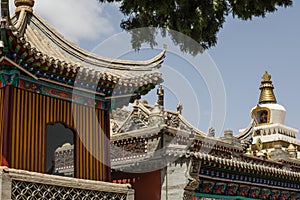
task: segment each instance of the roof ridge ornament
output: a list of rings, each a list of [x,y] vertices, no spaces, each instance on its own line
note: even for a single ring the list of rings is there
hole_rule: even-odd
[[[23,9],[24,9],[29,12],[33,12],[33,8],[35,1],[33,0],[14,0],[14,5],[15,3],[16,8],[15,12],[19,12]]]
[[[10,15],[9,10],[9,0],[1,0],[1,19],[2,17],[1,21],[4,21],[2,22],[9,20]]]
[[[182,114],[183,106],[179,101],[176,107],[178,114]]]
[[[157,90],[157,95],[158,97],[157,104],[163,107],[164,107],[164,90],[162,85],[159,85],[158,89]]]
[[[277,101],[273,91],[274,87],[271,80],[271,76],[266,70],[264,74],[262,77],[261,84],[259,88],[261,91],[259,100],[259,104],[273,103],[277,103]]]

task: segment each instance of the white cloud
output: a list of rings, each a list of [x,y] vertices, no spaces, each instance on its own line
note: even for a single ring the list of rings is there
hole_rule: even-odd
[[[34,11],[41,15],[44,19],[67,39],[78,44],[83,40],[86,41],[91,41],[96,40],[100,38],[106,37],[114,33],[119,25],[110,23],[109,18],[112,17],[109,12],[115,5],[100,4],[97,0],[45,0],[35,1]],[[11,11],[14,11],[14,6],[11,5]],[[13,4],[13,1],[10,1],[10,4]],[[108,7],[111,9],[106,9]]]

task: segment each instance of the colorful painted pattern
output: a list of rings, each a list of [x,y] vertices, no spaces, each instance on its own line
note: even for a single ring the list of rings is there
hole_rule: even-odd
[[[97,97],[76,91],[73,94],[73,90],[64,88],[50,84],[48,84],[48,85],[36,82],[34,80],[30,80],[27,78],[23,77],[20,79],[20,83],[19,88],[27,90],[33,92],[42,94],[48,96],[73,102],[79,104],[87,106],[95,107],[97,109],[108,109],[109,107],[109,102],[107,101],[102,100]]]
[[[288,177],[282,178],[284,177],[267,176],[254,173],[250,173],[235,171],[225,171],[225,170],[221,168],[217,168],[211,169],[213,168],[208,169],[207,166],[203,166],[200,170],[200,175],[202,175],[226,180],[243,182],[247,183],[264,185],[267,187],[277,187],[286,188],[294,190],[300,190],[300,184],[299,180],[293,179],[289,179]],[[253,195],[255,196],[256,191],[252,191]]]
[[[242,184],[233,184],[229,182],[225,182],[202,179],[200,181],[199,188],[195,192],[195,197],[200,197],[223,198],[232,196],[232,198],[244,199],[248,198],[253,199],[262,199],[279,200],[277,199],[284,200],[296,200],[300,199],[300,193],[297,192],[280,190],[270,189],[262,187],[250,185]]]

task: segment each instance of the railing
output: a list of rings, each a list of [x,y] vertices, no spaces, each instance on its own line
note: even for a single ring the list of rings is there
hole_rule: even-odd
[[[21,170],[10,169],[5,167],[0,167],[0,200],[24,200],[28,199],[33,200],[38,200],[42,199],[49,200],[57,200],[55,199],[64,200],[102,200],[134,200],[134,191],[129,184],[118,184],[96,181],[78,179],[74,178],[43,174]]]

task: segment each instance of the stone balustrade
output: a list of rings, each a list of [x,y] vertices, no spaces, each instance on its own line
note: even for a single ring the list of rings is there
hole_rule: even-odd
[[[0,200],[33,199],[31,200],[40,199],[82,199],[89,200],[93,199],[122,200],[134,200],[134,191],[129,184],[117,184],[98,181],[93,181],[60,176],[44,174],[20,170],[12,169],[5,167],[0,167]]]

